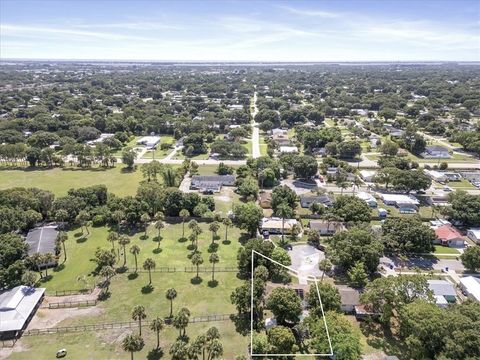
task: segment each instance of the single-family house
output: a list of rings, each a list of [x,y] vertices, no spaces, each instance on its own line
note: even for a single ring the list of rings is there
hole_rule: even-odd
[[[456,303],[456,292],[454,286],[449,282],[445,280],[427,280],[428,286],[432,292],[436,300],[436,304],[440,307],[444,307],[450,303]]]
[[[478,244],[480,244],[480,228],[469,228],[467,232],[467,237]]]
[[[426,158],[440,158],[438,159],[445,158],[451,158],[451,156],[449,153],[448,148],[447,148],[443,146],[435,145],[431,145],[433,146],[427,146],[425,149],[424,153],[422,153],[422,156]]]
[[[460,286],[462,290],[468,297],[472,299],[480,302],[480,278],[469,276],[467,277],[462,277],[460,280]]]
[[[354,195],[360,199],[366,202],[369,206],[373,208],[377,207],[377,202],[375,198],[370,194],[366,192],[358,192]]]
[[[368,170],[361,170],[360,173],[360,177],[366,182],[372,182],[376,174],[376,171]]]
[[[424,170],[424,171],[428,177],[429,176],[432,180],[442,183],[443,183],[447,181],[447,178],[444,173],[434,170]]]
[[[299,224],[296,219],[285,219],[282,222],[282,218],[274,217],[269,217],[271,218],[264,217],[261,222],[261,228],[262,232],[266,231],[270,234],[282,234],[282,225],[283,227],[283,231],[285,235],[291,234],[294,226]]]
[[[325,194],[321,195],[301,195],[300,198],[300,204],[302,208],[310,208],[311,205],[315,203],[324,205],[326,207],[330,207],[333,203],[332,199],[328,196],[328,195]]]
[[[435,242],[446,246],[453,247],[463,247],[465,243],[465,240],[461,233],[453,226],[446,224],[448,225],[443,225],[435,229],[434,229],[437,240]]]
[[[380,196],[384,203],[387,205],[395,206],[399,208],[403,206],[404,208],[407,205],[415,206],[415,207],[419,205],[421,203],[415,197],[411,195],[397,194],[380,194]]]
[[[295,146],[280,146],[279,148],[279,152],[282,153],[298,153],[298,148]]]
[[[137,145],[143,145],[148,149],[155,149],[158,144],[160,143],[160,136],[145,136],[137,140]]]
[[[322,220],[312,220],[309,222],[309,226],[312,231],[316,231],[318,234],[323,236],[334,235],[339,232],[342,231],[346,230],[345,226],[342,222]]]
[[[340,293],[341,303],[341,310],[346,313],[350,314],[354,312],[356,305],[357,307],[360,303],[360,294],[358,290],[349,287],[345,287],[341,286],[343,287],[338,287],[339,295]]]
[[[190,189],[195,190],[216,192],[220,191],[222,186],[235,186],[235,175],[219,175],[207,176],[193,175],[191,182]]]

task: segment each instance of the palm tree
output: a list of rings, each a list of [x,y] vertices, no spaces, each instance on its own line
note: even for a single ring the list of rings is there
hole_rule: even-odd
[[[105,290],[107,293],[109,288],[110,282],[110,280],[116,273],[112,266],[105,266],[103,267],[102,267],[99,273],[100,276],[104,277],[104,281],[103,284],[105,288]]]
[[[65,245],[65,241],[68,240],[68,235],[66,232],[62,231],[61,230],[58,234],[57,238],[60,243],[62,244],[64,255],[64,262],[66,262],[67,258],[66,248]]]
[[[76,222],[80,224],[82,233],[83,233],[83,226],[84,228],[84,225],[88,235],[88,228],[87,223],[90,219],[90,215],[87,211],[81,210],[76,217]]]
[[[165,226],[163,222],[164,221],[159,220],[155,222],[155,227],[158,231],[158,249],[160,246],[161,230],[161,228],[162,230]]]
[[[148,223],[150,220],[150,216],[146,213],[145,213],[141,215],[140,220],[143,224],[145,232],[144,231],[144,236],[147,237]]]
[[[123,267],[127,266],[126,265],[126,244],[127,246],[130,242],[130,240],[128,236],[127,235],[123,235],[119,237],[118,242],[123,248],[123,252],[124,260]]]
[[[180,337],[185,336],[186,334],[186,326],[187,328],[189,322],[190,312],[187,308],[182,308],[173,319],[173,323],[174,327],[178,329]]]
[[[166,187],[176,187],[177,185],[177,173],[169,166],[165,166],[162,172],[163,181]]]
[[[143,265],[143,269],[148,271],[149,275],[149,284],[150,286],[152,282],[151,277],[151,270],[155,268],[156,266],[156,264],[154,260],[150,258],[148,258],[144,261]]]
[[[219,258],[218,254],[214,253],[212,253],[209,258],[209,261],[212,265],[212,282],[216,280],[214,278],[215,272],[215,264],[219,262]],[[198,275],[197,276],[198,278]]]
[[[41,279],[42,277],[43,279],[43,274],[40,267],[42,265],[43,261],[43,255],[39,253],[35,253],[28,258],[29,263],[36,268],[39,273]]]
[[[185,219],[191,215],[187,209],[182,209],[179,213],[179,215],[182,219],[182,238],[186,237],[185,236]]]
[[[362,182],[361,181],[356,175],[355,177],[352,184],[352,190],[353,194],[355,194],[355,190],[356,188],[358,189]]]
[[[292,216],[292,210],[287,204],[283,203],[277,207],[276,214],[282,218],[282,242],[284,242],[284,230],[285,218]]]
[[[208,355],[207,360],[211,360],[219,358],[223,355],[223,347],[219,339],[213,339],[207,346]]]
[[[195,251],[197,251],[198,245],[198,236],[202,233],[202,229],[201,229],[196,220],[191,220],[188,225],[189,228],[192,232],[190,236],[191,242],[192,240],[192,246],[194,242],[195,244]]]
[[[157,317],[158,318],[153,319],[150,325],[150,328],[151,330],[156,332],[157,338],[157,344],[156,348],[159,349],[160,345],[160,331],[163,330],[164,326],[164,322],[161,318]]]
[[[117,229],[121,228],[120,227],[121,222],[125,219],[125,213],[121,210],[117,210],[112,213],[112,218],[115,222],[117,225]]]
[[[323,280],[325,273],[331,271],[332,267],[332,263],[327,259],[325,258],[319,262],[319,270],[323,271],[322,272],[321,282],[323,282]]]
[[[170,313],[169,317],[171,318],[173,315],[173,301],[177,296],[177,291],[173,288],[171,288],[167,290],[165,294],[166,298],[170,301]]]
[[[142,350],[144,346],[144,341],[141,336],[133,334],[129,334],[123,339],[122,346],[123,350],[131,353],[131,360],[133,360],[133,356],[134,352],[138,352]]]
[[[45,276],[48,277],[48,270],[49,264],[50,264],[54,263],[56,259],[53,253],[52,253],[49,252],[42,255],[42,262],[44,263],[45,267]]]
[[[115,254],[115,248],[114,244],[119,238],[119,234],[117,232],[113,231],[108,234],[107,240],[112,243],[112,249]]]
[[[187,344],[186,342],[180,339],[177,339],[172,345],[169,351],[169,353],[174,360],[179,360],[186,359],[188,355]]]
[[[135,265],[135,272],[136,274],[138,269],[137,256],[140,252],[140,248],[139,246],[134,244],[130,248],[130,253],[134,255]]]
[[[199,278],[199,265],[203,264],[204,260],[203,259],[199,253],[195,253],[192,257],[192,259],[191,260],[193,265],[196,266],[196,271],[197,269],[196,275],[197,273],[196,277]]]
[[[146,318],[146,316],[145,307],[142,305],[136,305],[132,310],[132,319],[134,320],[138,320],[139,322],[139,334],[141,337],[142,329],[142,320]]]
[[[228,233],[228,229],[231,225],[232,227],[232,222],[230,218],[227,217],[223,219],[223,224],[225,227],[225,241],[227,241]]]
[[[209,225],[209,231],[213,232],[212,233],[212,244],[213,244],[218,231],[220,227],[220,225],[216,220]]]

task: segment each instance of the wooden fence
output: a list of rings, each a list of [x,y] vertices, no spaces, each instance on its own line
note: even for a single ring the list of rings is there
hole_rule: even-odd
[[[48,291],[46,295],[53,296],[65,296],[74,295],[89,294],[93,292],[94,288],[88,288],[83,289],[63,290]]]
[[[172,267],[157,267],[150,272],[173,273],[177,272],[196,273],[198,269],[194,266],[189,267],[178,267],[180,268]],[[215,272],[238,272],[238,267],[233,266],[229,267],[219,267],[215,266]],[[209,267],[199,267],[199,273],[212,273],[212,266]],[[140,273],[148,273],[148,270],[138,269],[137,272]],[[131,273],[135,272],[134,268],[128,268],[127,272]]]
[[[97,300],[84,300],[82,301],[70,301],[64,302],[48,303],[48,308],[51,309],[69,308],[84,307],[94,306],[97,304]]]
[[[53,334],[91,331],[95,331],[113,329],[129,329],[138,327],[138,321],[130,321],[128,322],[102,323],[97,324],[81,325],[61,327],[57,327],[40,329],[33,329],[24,331],[22,336],[29,336]],[[189,323],[214,322],[230,320],[234,314],[214,314],[210,315],[206,315],[189,318]],[[164,320],[166,324],[171,324],[172,320],[171,318],[165,318]]]

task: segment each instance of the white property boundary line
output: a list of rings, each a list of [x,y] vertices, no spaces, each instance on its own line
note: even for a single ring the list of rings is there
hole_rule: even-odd
[[[254,264],[254,255],[256,254],[276,264],[285,268],[291,272],[295,273],[298,279],[299,275],[299,272],[276,261],[252,249],[251,260],[251,302],[250,318],[251,322],[250,333],[250,357],[261,356],[279,357],[282,356],[300,356],[304,357],[317,356],[333,356],[333,350],[327,324],[326,321],[322,302],[318,286],[318,280],[316,276],[310,275],[307,276],[307,280],[311,280],[314,281],[319,299],[323,320],[325,327],[329,346],[330,350],[330,353],[316,354],[259,354],[253,353],[253,296],[254,288],[253,284]]]

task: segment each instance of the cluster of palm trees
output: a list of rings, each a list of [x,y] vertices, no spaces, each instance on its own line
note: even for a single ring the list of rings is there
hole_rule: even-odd
[[[192,220],[187,224],[191,232],[188,239],[192,242],[193,252],[191,259],[192,264],[196,267],[196,280],[200,279],[199,274],[199,266],[205,262],[198,249],[198,237],[203,231],[196,220]],[[220,259],[217,253],[217,247],[215,241],[218,237],[218,232],[220,228],[220,223],[216,217],[209,225],[209,230],[212,234],[212,239],[210,247],[211,253],[209,257],[209,261],[212,265],[212,276],[211,283],[212,285],[216,283],[215,276],[215,264],[219,262]],[[228,218],[226,218],[221,221],[225,227],[225,242],[228,238],[228,228],[232,225],[232,221]],[[189,215],[187,210],[182,210],[180,213],[183,223],[182,237],[185,238],[184,227],[184,220]]]
[[[177,187],[180,177],[178,172],[174,170],[171,166],[162,164],[155,160],[151,161],[151,162],[143,164],[141,168],[142,173],[143,177],[147,179],[148,182],[153,181],[158,182],[158,175],[161,175],[163,182],[166,187]]]
[[[202,334],[197,337],[191,342],[187,343],[184,338],[179,338],[172,345],[169,352],[172,360],[182,360],[187,359],[200,360],[198,359],[209,360],[219,359],[223,354],[223,346],[220,340],[220,333],[216,327],[210,327],[205,334]]]

